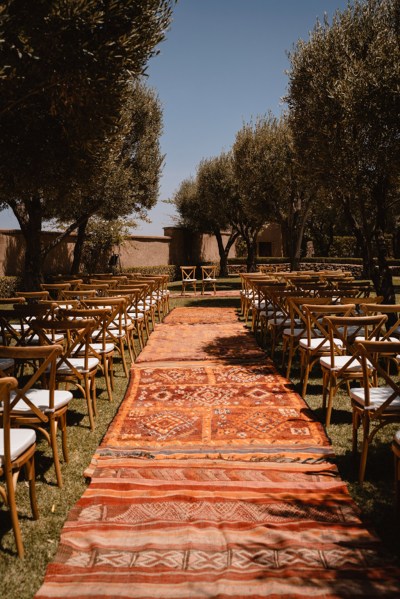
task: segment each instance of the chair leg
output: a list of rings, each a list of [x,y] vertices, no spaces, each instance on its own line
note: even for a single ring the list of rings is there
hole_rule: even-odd
[[[51,417],[49,424],[49,429],[50,441],[53,455],[53,459],[55,470],[57,484],[61,489],[63,486],[63,482],[59,459],[57,437],[57,422]]]
[[[24,549],[22,541],[22,537],[19,523],[16,503],[14,482],[12,472],[6,472],[5,475],[7,491],[7,496],[10,512],[12,524],[16,545],[18,556],[23,559],[24,556]]]
[[[58,425],[60,429],[61,435],[62,447],[63,457],[65,462],[68,463],[69,459],[69,456],[67,440],[67,429],[66,416],[66,412],[60,416],[58,423]]]
[[[25,465],[25,469],[26,477],[29,482],[29,488],[30,502],[32,514],[34,519],[37,520],[39,517],[39,512],[38,508],[36,492],[35,468],[34,455]]]
[[[335,378],[331,375],[330,374],[328,385],[329,385],[328,402],[326,414],[326,422],[325,424],[327,428],[330,424],[334,397],[336,393],[335,380]]]
[[[363,438],[359,470],[359,484],[364,482],[368,451],[369,447],[369,437],[370,421],[368,416],[364,415],[362,419],[363,431]]]

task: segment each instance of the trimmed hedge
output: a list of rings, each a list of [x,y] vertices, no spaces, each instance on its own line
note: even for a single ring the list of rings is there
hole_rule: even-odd
[[[171,282],[172,281],[180,279],[180,270],[178,266],[172,265],[162,265],[158,266],[153,266],[131,267],[123,269],[122,273],[135,273],[145,275],[155,275],[168,274]]]
[[[14,276],[0,276],[0,297],[4,297],[6,298],[15,296],[16,291],[21,290],[21,278]]]

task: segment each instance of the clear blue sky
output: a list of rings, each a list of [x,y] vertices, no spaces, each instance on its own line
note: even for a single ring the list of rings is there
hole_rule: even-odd
[[[325,12],[330,18],[337,9],[342,10],[347,6],[347,0],[179,0],[174,9],[173,21],[166,40],[159,46],[160,54],[151,60],[148,67],[148,84],[156,89],[163,107],[164,119],[164,133],[161,140],[162,151],[166,156],[160,188],[160,197],[157,205],[149,214],[151,224],[140,222],[134,233],[145,235],[163,235],[163,227],[173,223],[173,208],[161,201],[171,197],[183,179],[195,174],[200,159],[218,155],[232,146],[237,131],[254,116],[265,114],[270,110],[278,116],[284,107],[280,100],[286,92],[287,78],[285,71],[289,65],[287,54],[299,38],[307,39],[318,17],[322,19]],[[18,228],[17,221],[9,210],[0,213],[0,228]]]

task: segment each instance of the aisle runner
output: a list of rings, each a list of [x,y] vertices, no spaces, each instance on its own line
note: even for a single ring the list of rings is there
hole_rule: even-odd
[[[152,361],[147,347],[141,357],[149,359],[133,369],[131,382],[121,408],[85,474],[91,477],[90,486],[68,516],[55,561],[49,565],[44,584],[36,597],[168,599],[285,597],[289,598],[400,597],[400,573],[389,556],[384,554],[378,540],[363,527],[356,508],[331,459],[332,452],[321,425],[313,420],[303,401],[265,359],[231,311],[176,309],[152,335],[152,344],[171,333],[170,355],[163,346],[163,362]],[[221,361],[174,363],[176,331],[179,326],[191,327],[194,343],[198,343],[200,327],[211,332],[220,339],[231,325],[258,357],[252,365],[247,358],[240,364],[241,347]]]

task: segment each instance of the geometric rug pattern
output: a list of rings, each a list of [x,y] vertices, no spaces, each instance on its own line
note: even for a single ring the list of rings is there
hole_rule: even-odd
[[[358,511],[335,467],[331,446],[322,428],[286,379],[278,374],[230,309],[175,309],[150,337],[153,345],[161,338],[164,346],[156,361],[147,346],[131,372],[131,380],[120,409],[86,471],[91,482],[82,497],[72,509],[63,529],[57,555],[48,567],[44,584],[35,597],[170,599],[231,598],[281,598],[400,597],[400,572],[391,556],[386,554],[377,538],[363,524]],[[187,344],[187,360],[176,360],[175,347],[179,326],[192,331],[193,345]],[[198,339],[210,344],[211,330],[215,339],[225,338],[224,351],[210,355]],[[246,339],[244,347],[229,342],[228,330]],[[192,350],[195,345],[208,358],[199,360]],[[164,341],[170,335],[169,355]],[[249,347],[254,361],[242,350]]]

